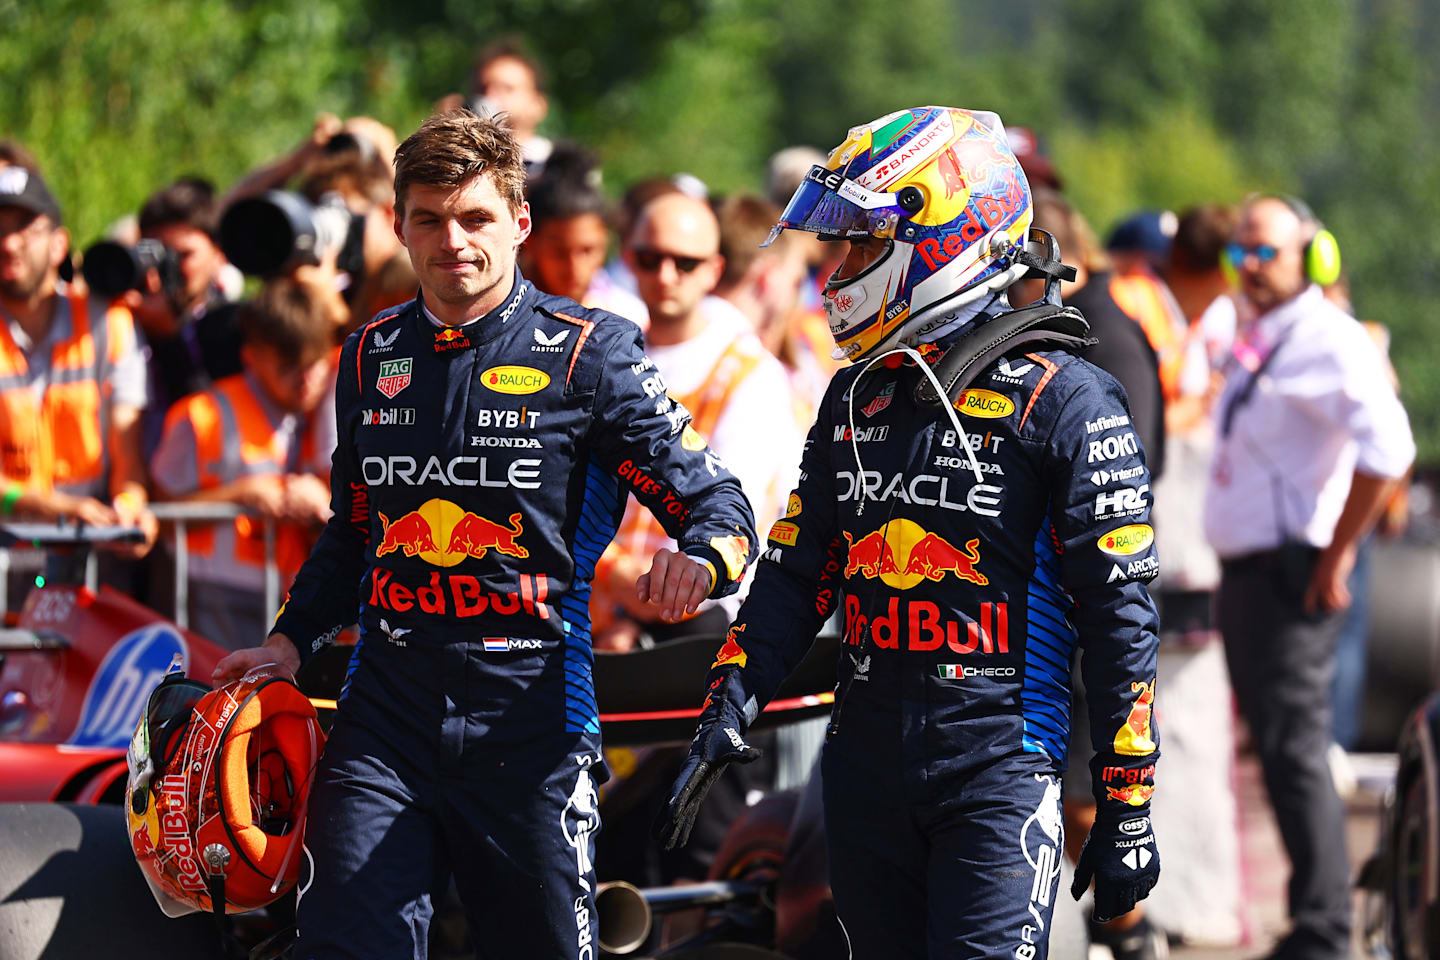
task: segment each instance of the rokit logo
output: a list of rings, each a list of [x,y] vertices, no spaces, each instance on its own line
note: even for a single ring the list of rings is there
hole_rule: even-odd
[[[414,408],[378,408],[362,410],[361,426],[413,425],[416,421]]]
[[[1124,456],[1134,455],[1138,453],[1138,444],[1133,432],[1129,432],[1117,437],[1107,437],[1097,441],[1089,441],[1088,446],[1087,463],[1108,462]]]

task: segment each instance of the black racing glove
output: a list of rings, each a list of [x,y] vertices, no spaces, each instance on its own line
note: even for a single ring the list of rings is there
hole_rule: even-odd
[[[1126,914],[1154,888],[1160,873],[1159,855],[1149,815],[1156,753],[1143,758],[1123,757],[1109,754],[1096,756],[1090,765],[1097,802],[1096,818],[1078,860],[1071,890],[1073,898],[1079,901],[1093,878],[1095,887],[1094,920],[1104,922]]]
[[[759,758],[762,752],[748,744],[743,737],[745,725],[733,705],[719,696],[714,696],[708,700],[687,757],[676,780],[669,799],[656,825],[656,831],[666,850],[685,845],[696,820],[701,806],[710,789],[732,762],[749,763]]]

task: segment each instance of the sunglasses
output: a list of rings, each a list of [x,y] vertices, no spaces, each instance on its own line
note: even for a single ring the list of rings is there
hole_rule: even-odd
[[[1226,254],[1231,263],[1237,267],[1241,265],[1248,256],[1253,255],[1260,263],[1267,263],[1273,261],[1277,256],[1279,251],[1277,247],[1269,244],[1258,244],[1248,245],[1236,243],[1231,243],[1226,245]]]
[[[650,273],[658,271],[665,260],[672,261],[677,271],[682,274],[691,273],[709,258],[683,256],[646,248],[633,248],[632,253],[637,267],[646,272]]]

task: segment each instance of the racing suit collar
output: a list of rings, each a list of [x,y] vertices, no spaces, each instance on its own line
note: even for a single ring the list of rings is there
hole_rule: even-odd
[[[528,310],[535,300],[537,292],[533,284],[526,280],[517,266],[514,270],[512,287],[509,296],[498,306],[486,314],[451,329],[462,332],[470,347],[495,340],[521,314]],[[416,322],[422,338],[434,337],[438,331],[446,329],[425,306],[423,289],[416,297]]]

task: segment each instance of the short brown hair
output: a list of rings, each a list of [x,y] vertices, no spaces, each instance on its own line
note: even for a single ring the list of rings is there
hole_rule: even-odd
[[[492,175],[497,190],[508,202],[512,211],[518,211],[524,202],[525,171],[520,146],[507,127],[493,119],[463,109],[431,116],[397,148],[395,162],[395,204],[397,212],[403,217],[409,187],[413,184],[432,186],[457,187],[473,177],[485,173]]]
[[[524,65],[531,74],[534,85],[538,93],[547,93],[548,78],[543,67],[538,60],[530,51],[529,46],[521,36],[512,34],[500,38],[477,51],[472,75],[477,82],[480,75],[490,64],[502,59],[513,59]]]
[[[138,225],[142,236],[148,236],[163,227],[179,224],[190,227],[216,239],[218,220],[214,187],[209,181],[198,177],[184,177],[152,194],[139,212]]]
[[[313,361],[333,346],[338,332],[346,320],[343,303],[338,296],[331,298],[314,283],[283,276],[266,284],[257,297],[240,305],[237,317],[244,343],[271,346],[282,356],[301,364]]]
[[[1171,244],[1169,270],[1192,274],[1203,274],[1219,269],[1221,256],[1238,223],[1238,213],[1232,208],[1214,204],[1204,204],[1189,209],[1180,216],[1176,234]]]
[[[1034,213],[1033,226],[1050,233],[1059,244],[1062,261],[1067,264],[1083,266],[1088,273],[1110,270],[1112,263],[1091,226],[1081,213],[1059,192],[1045,187],[1038,187],[1033,190],[1032,208]]]
[[[720,253],[725,257],[725,268],[718,286],[725,288],[738,284],[756,261],[788,253],[792,244],[800,239],[794,231],[784,231],[771,247],[760,248],[781,215],[781,209],[768,201],[754,194],[740,194],[729,197],[720,204],[716,212],[720,227]]]

